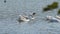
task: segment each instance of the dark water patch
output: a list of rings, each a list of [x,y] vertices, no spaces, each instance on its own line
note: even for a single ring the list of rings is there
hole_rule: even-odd
[[[8,1],[4,0],[4,4],[5,3]]]

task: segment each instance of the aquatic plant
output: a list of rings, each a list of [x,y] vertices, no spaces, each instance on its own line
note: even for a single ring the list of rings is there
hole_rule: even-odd
[[[58,2],[53,2],[53,4],[49,5],[48,4],[48,8],[53,9],[58,8]]]
[[[49,10],[51,10],[57,8],[58,8],[58,2],[54,2],[50,5],[49,6],[48,4],[46,8],[43,8],[44,13],[45,12]]]
[[[57,14],[59,15],[60,13],[60,9],[59,9]]]
[[[45,12],[51,10],[50,8],[44,8],[43,11]]]

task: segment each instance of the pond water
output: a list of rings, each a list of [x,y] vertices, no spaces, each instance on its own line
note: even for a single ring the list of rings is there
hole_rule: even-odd
[[[49,23],[46,21],[40,18],[45,17],[48,15],[54,16],[58,15],[57,14],[58,9],[60,8],[60,4],[59,3],[59,7],[56,9],[52,10],[48,12],[43,13],[43,8],[47,6],[49,4],[51,4],[56,1],[56,2],[60,3],[60,1],[60,0],[6,0],[6,3],[4,3],[4,0],[0,0],[0,34],[60,34],[60,23],[51,23],[53,22]],[[26,23],[25,22],[21,23],[18,23],[17,20],[20,14],[24,15],[26,13],[28,15],[33,12],[36,12],[37,16],[36,14],[36,19],[30,21]]]

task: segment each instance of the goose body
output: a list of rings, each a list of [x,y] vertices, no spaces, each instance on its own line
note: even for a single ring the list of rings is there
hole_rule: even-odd
[[[19,15],[19,20],[24,21],[30,21],[30,19],[26,16]]]
[[[35,19],[34,15],[35,17],[35,13],[33,13],[27,16],[23,15],[19,15],[19,21],[18,19],[19,22],[23,21],[24,22],[32,20],[30,19]]]
[[[47,16],[47,20],[49,20],[51,22],[60,22],[60,20],[56,18],[51,16]]]
[[[60,19],[60,16],[56,16],[57,19]]]

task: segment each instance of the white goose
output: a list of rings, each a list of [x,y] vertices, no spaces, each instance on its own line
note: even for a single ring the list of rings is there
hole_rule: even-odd
[[[31,20],[27,17],[29,16],[25,16],[19,15],[19,20],[22,21],[29,21]]]
[[[34,17],[36,13],[32,13],[34,14],[30,14],[29,16],[19,15],[19,20],[17,21],[22,22],[20,21],[26,22],[31,20],[31,19],[35,19],[35,17]],[[30,17],[31,17],[32,18],[30,18]]]
[[[56,16],[56,18],[60,20],[60,16]]]
[[[47,16],[47,20],[49,20],[51,22],[60,22],[60,20],[56,18],[51,16]]]

